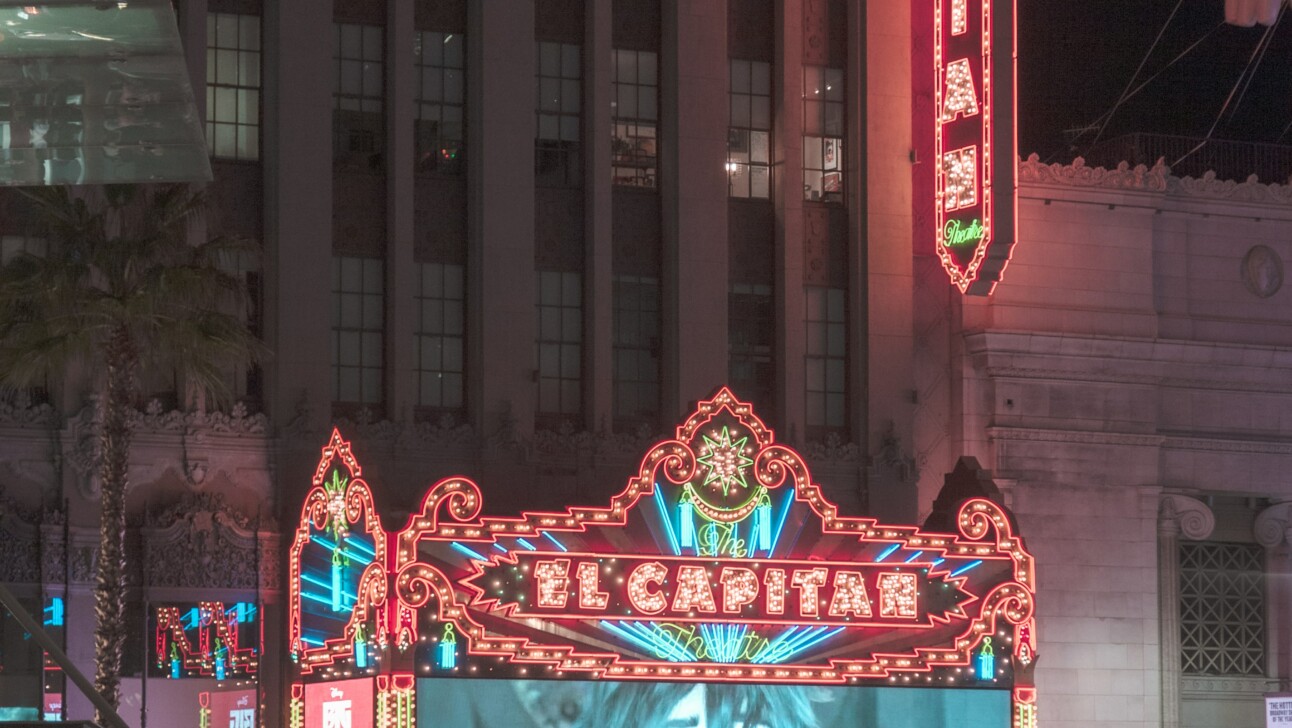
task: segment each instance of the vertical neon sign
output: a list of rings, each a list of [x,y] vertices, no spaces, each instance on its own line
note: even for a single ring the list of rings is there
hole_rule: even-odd
[[[1015,240],[1016,146],[1014,131],[1015,97],[1014,0],[934,0],[935,134],[935,229],[937,253],[954,286],[967,295],[989,295],[1001,278]]]

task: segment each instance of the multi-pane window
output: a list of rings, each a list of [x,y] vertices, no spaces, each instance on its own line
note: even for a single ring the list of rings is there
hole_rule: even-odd
[[[415,37],[415,55],[417,66],[415,141],[416,171],[460,175],[465,167],[464,127],[465,91],[465,71],[464,36],[460,33],[418,32]]]
[[[260,155],[261,20],[255,15],[210,12],[207,17],[207,47],[206,130],[212,156],[219,158],[258,160]]]
[[[333,258],[333,308],[332,345],[333,401],[346,403],[377,404],[383,401],[384,266],[382,259],[337,256]]]
[[[810,427],[835,429],[846,427],[847,380],[846,369],[846,293],[844,289],[812,286],[806,289],[807,337],[805,358],[806,400],[806,424]]]
[[[379,168],[384,144],[384,122],[383,99],[384,93],[383,30],[380,26],[338,23],[335,27],[335,49],[336,83],[334,93],[334,157],[339,163],[354,167]]]
[[[613,291],[613,355],[614,407],[616,420],[653,421],[658,412],[660,347],[660,286],[657,278],[643,276],[615,275]]]
[[[1182,672],[1194,675],[1265,675],[1266,642],[1264,552],[1260,546],[1245,544],[1195,542],[1181,542],[1180,547],[1180,619]]]
[[[727,168],[730,196],[745,198],[768,198],[770,194],[771,90],[771,71],[769,62],[730,60],[730,120]]]
[[[221,260],[221,266],[225,272],[242,282],[246,294],[247,308],[245,312],[245,321],[249,331],[258,337],[263,336],[263,280],[261,255],[235,250]],[[229,366],[224,372],[224,379],[230,395],[236,400],[252,408],[258,408],[263,391],[261,366],[255,364],[240,363]]]
[[[538,316],[538,392],[537,411],[542,414],[574,415],[580,412],[581,403],[582,301],[581,276],[578,272],[539,271],[538,276],[537,312]]]
[[[804,102],[803,160],[805,199],[842,203],[844,187],[844,93],[842,69],[805,65],[803,90]]]
[[[731,283],[729,295],[728,324],[729,328],[729,376],[731,385],[738,396],[753,403],[760,412],[771,412],[773,407],[774,377],[773,358],[775,319],[771,286],[764,284]]]
[[[612,101],[612,176],[615,184],[648,187],[656,187],[658,124],[658,54],[654,52],[615,49],[612,54],[613,64],[612,75],[614,90]]]
[[[418,349],[419,401],[420,406],[448,409],[460,409],[463,404],[464,376],[464,337],[465,325],[464,268],[460,264],[424,263],[420,265],[419,317],[417,333]]]
[[[582,70],[580,45],[551,42],[537,42],[535,163],[536,183],[540,186],[578,186],[582,181],[581,154],[581,124]]]

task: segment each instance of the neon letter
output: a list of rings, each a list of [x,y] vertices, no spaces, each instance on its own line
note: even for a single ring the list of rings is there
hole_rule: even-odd
[[[952,8],[951,14],[952,20],[952,36],[961,35],[967,32],[967,19],[968,15],[967,0],[951,0]]]
[[[548,561],[540,561],[536,563],[534,571],[538,592],[538,606],[543,608],[560,609],[565,607],[567,601],[569,584],[568,574],[570,562],[567,558]]]
[[[592,609],[601,610],[607,607],[609,593],[598,591],[598,564],[594,562],[581,562],[577,569],[577,576],[579,583],[579,606],[584,609]]]
[[[977,205],[977,146],[969,146],[943,154],[943,173],[945,178],[943,208],[947,212]]]
[[[855,571],[839,571],[836,575],[834,581],[835,590],[829,606],[828,612],[830,616],[841,617],[846,616],[850,612],[862,617],[872,617],[872,611],[862,574]]]
[[[752,570],[745,568],[723,568],[720,578],[723,588],[723,611],[732,614],[740,613],[742,607],[752,603],[756,598],[758,591],[758,579]]]
[[[667,598],[659,591],[654,591],[649,588],[649,584],[661,584],[664,580],[667,573],[666,567],[659,562],[645,562],[634,568],[628,579],[627,585],[629,600],[634,609],[647,614],[656,614],[664,610],[667,604]]]
[[[693,565],[683,565],[678,568],[677,580],[678,586],[672,607],[674,611],[686,612],[696,608],[702,612],[711,613],[716,612],[716,605],[714,596],[704,567]]]
[[[942,122],[954,121],[959,115],[970,117],[979,114],[979,105],[970,64],[968,59],[961,59],[947,64],[944,79]]]
[[[818,615],[819,609],[818,591],[820,587],[826,585],[827,575],[827,570],[824,566],[811,569],[794,570],[791,582],[793,586],[799,589],[800,595],[800,615],[807,617],[814,617]]]
[[[914,618],[918,616],[917,600],[916,575],[909,573],[884,573],[879,576],[878,587],[880,594],[880,617]]]
[[[784,570],[775,568],[765,570],[764,582],[767,589],[766,606],[767,613],[780,615],[784,613],[786,574]]]

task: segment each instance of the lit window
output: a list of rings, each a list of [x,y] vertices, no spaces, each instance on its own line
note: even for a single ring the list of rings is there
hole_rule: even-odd
[[[1265,555],[1262,547],[1250,544],[1183,542],[1179,544],[1180,570],[1180,615],[1182,672],[1192,675],[1240,675],[1263,676],[1266,669],[1266,588],[1264,567]]]
[[[419,297],[418,351],[419,401],[420,406],[448,409],[460,409],[463,404],[464,376],[464,340],[465,320],[464,297],[464,269],[461,265],[437,263],[425,263],[420,265],[421,279]]]
[[[462,174],[464,167],[465,56],[463,35],[459,33],[420,32],[415,35],[415,54],[418,73],[415,104],[416,122],[415,126],[416,168],[418,172],[433,172],[452,175]]]
[[[340,403],[378,404],[383,401],[384,267],[381,259],[350,257],[333,257],[333,313],[332,342],[333,400]]]
[[[539,41],[537,45],[536,116],[536,140],[535,161],[536,183],[540,186],[579,186],[582,180],[581,155],[581,51],[579,45]]]
[[[771,95],[771,66],[767,62],[732,60],[730,64],[730,80],[731,88],[727,170],[730,196],[745,198],[768,198],[770,193]]]
[[[806,424],[810,427],[837,429],[846,427],[847,380],[846,371],[846,291],[840,288],[806,287],[807,332],[805,363],[806,407]]]
[[[757,410],[763,413],[765,420],[775,404],[773,397],[775,381],[773,361],[775,318],[771,285],[734,283],[730,286],[728,315],[729,337],[729,379],[733,390],[741,399],[752,402]]]
[[[613,50],[613,66],[614,96],[612,100],[612,173],[614,184],[645,187],[656,187],[658,127],[658,55],[653,51]]]
[[[206,133],[212,156],[229,159],[258,160],[260,155],[261,23],[259,16],[213,12],[207,14],[206,101]],[[122,104],[129,107],[132,96],[144,96],[147,92],[126,82],[122,91]]]
[[[807,200],[834,202],[842,202],[844,189],[844,94],[842,69],[808,66],[804,70],[804,130],[803,145],[804,195]]]
[[[613,302],[614,312],[613,350],[614,406],[616,421],[653,422],[658,414],[659,388],[660,324],[660,288],[658,278],[617,274],[614,278]]]
[[[582,304],[581,275],[575,272],[539,271],[538,276],[538,339],[537,343],[538,365],[538,393],[537,412],[541,414],[577,415],[581,408]]]
[[[361,168],[380,167],[384,143],[383,29],[377,25],[335,24],[336,46],[336,83],[334,95],[334,157],[339,165]]]

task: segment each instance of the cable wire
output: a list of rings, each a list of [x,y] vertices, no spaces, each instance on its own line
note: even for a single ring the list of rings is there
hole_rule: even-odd
[[[1108,112],[1091,145],[1097,143],[1116,110],[1128,97],[1128,93],[1154,51],[1168,27],[1182,5],[1184,0],[1179,0],[1159,31],[1152,44],[1127,84],[1118,100]]]

